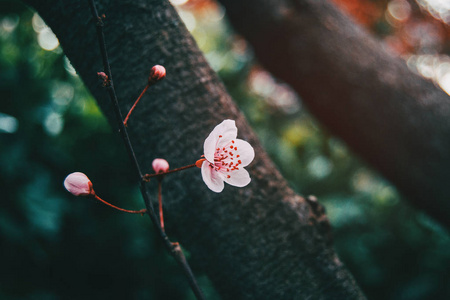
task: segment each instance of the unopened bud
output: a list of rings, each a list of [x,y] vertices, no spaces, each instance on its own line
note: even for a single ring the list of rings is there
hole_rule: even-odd
[[[166,71],[164,67],[160,65],[156,65],[151,68],[150,73],[148,80],[149,84],[152,84],[157,82],[163,79],[166,75]]]
[[[169,164],[165,159],[157,158],[158,159],[154,159],[152,163],[152,167],[156,174],[157,173],[163,173],[168,171],[169,169]]]
[[[79,172],[75,172],[70,174],[65,178],[64,183],[64,188],[71,193],[76,196],[82,196],[95,195],[95,191],[94,193],[92,182],[89,179],[84,173]]]
[[[105,74],[107,73],[102,72],[98,72],[97,75],[102,81],[102,84],[105,88],[108,84],[109,86],[109,79],[107,75]]]
[[[109,77],[105,74],[107,73],[102,72],[98,72],[97,75],[97,76],[103,80],[107,80],[108,78]]]

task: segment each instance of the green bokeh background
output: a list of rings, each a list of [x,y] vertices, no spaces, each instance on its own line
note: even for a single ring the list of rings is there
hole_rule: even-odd
[[[120,213],[88,199],[74,197],[64,190],[62,183],[66,175],[74,171],[85,172],[93,181],[97,192],[105,199],[122,207],[140,209],[142,204],[137,185],[128,167],[128,158],[120,139],[111,129],[60,48],[50,49],[54,39],[37,14],[16,1],[0,1],[0,251],[0,299],[194,299],[184,278],[155,236],[148,218]],[[332,225],[336,250],[370,299],[450,299],[450,240],[447,232],[423,213],[412,208],[400,196],[396,189],[350,151],[342,141],[330,135],[307,111],[297,95],[258,66],[248,45],[234,34],[223,19],[223,11],[208,12],[181,10],[181,14],[213,67],[219,74],[245,114],[273,159],[296,191],[303,195],[315,194],[325,206]],[[194,270],[209,299],[220,299],[202,270]]]

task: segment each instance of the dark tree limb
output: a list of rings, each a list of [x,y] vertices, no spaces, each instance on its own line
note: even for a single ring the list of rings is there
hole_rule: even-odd
[[[276,76],[290,84],[300,95],[313,113],[330,131],[343,139],[353,150],[364,158],[395,184],[412,203],[448,227],[450,222],[450,97],[430,82],[411,72],[402,59],[388,52],[382,44],[349,19],[328,0],[220,0],[227,10],[227,15],[233,26],[251,43],[258,58],[265,67]]]
[[[161,64],[167,68],[167,78],[153,87],[148,96],[144,97],[128,123],[129,136],[142,171],[151,170],[151,162],[156,157],[165,157],[174,168],[193,163],[202,155],[204,139],[215,126],[224,119],[235,119],[239,130],[239,138],[247,140],[255,147],[256,157],[249,169],[253,181],[247,188],[228,187],[220,195],[209,191],[196,168],[169,175],[165,177],[166,229],[171,234],[176,234],[181,243],[191,252],[192,264],[205,270],[224,299],[364,299],[363,295],[332,249],[327,220],[315,198],[306,200],[293,192],[270,161],[254,134],[199,50],[175,11],[165,0],[105,0],[98,3],[98,11],[106,14],[104,32],[117,94],[121,110],[128,111],[145,83],[151,66]],[[77,0],[55,1],[29,0],[56,34],[66,54],[95,97],[107,117],[115,129],[114,115],[101,87],[97,83],[96,73],[102,69],[101,59],[96,48],[96,38],[87,2]]]
[[[141,168],[138,162],[125,125],[128,115],[124,121],[119,105],[116,93],[114,88],[111,70],[106,47],[103,30],[104,25],[102,19],[98,14],[94,0],[88,0],[92,15],[92,19],[96,24],[96,29],[99,46],[103,64],[103,69],[106,73],[105,78],[102,84],[107,90],[112,104],[114,108],[114,113],[121,136],[124,143],[132,164],[137,174],[141,192],[146,208],[145,212],[150,218],[154,227],[165,246],[168,251],[176,261],[183,271],[194,294],[198,300],[205,299],[203,294],[179,244],[171,242],[165,232],[163,222],[161,194],[161,183],[162,177],[158,177],[158,192],[160,219],[157,218],[149,194],[147,182],[142,173]],[[133,109],[137,102],[131,107]],[[103,202],[104,201],[99,198],[97,199]],[[146,90],[149,85],[147,83]],[[141,93],[141,97],[145,90]]]

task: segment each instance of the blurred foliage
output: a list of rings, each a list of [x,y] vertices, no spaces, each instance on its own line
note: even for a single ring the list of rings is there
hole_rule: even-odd
[[[127,168],[128,159],[121,141],[113,132],[59,47],[56,39],[38,16],[18,2],[1,0],[0,7],[0,188],[3,208],[0,212],[0,242],[1,248],[0,299],[194,299],[183,276],[157,239],[147,218],[121,214],[92,201],[73,197],[63,189],[62,183],[67,173],[81,171],[92,177],[97,191],[110,202],[129,209],[141,209],[142,203],[134,177]],[[235,35],[224,20],[224,9],[209,1],[192,1],[176,7],[213,67],[219,74],[258,134],[269,153],[294,188],[302,195],[315,194],[325,206],[334,229],[335,246],[340,256],[370,299],[446,299],[450,297],[450,251],[450,240],[447,232],[425,215],[408,206],[401,198],[395,188],[351,153],[341,141],[329,135],[306,111],[299,97],[287,86],[274,78],[257,64],[247,43]],[[207,278],[201,274],[199,280],[209,299],[219,299]],[[374,4],[387,1],[368,1]]]

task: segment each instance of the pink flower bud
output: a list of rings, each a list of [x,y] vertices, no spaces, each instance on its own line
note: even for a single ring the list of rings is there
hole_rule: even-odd
[[[64,188],[71,193],[76,196],[82,196],[95,195],[92,184],[88,177],[83,173],[79,172],[75,172],[70,174],[65,178],[64,183]]]
[[[158,159],[154,159],[152,163],[152,167],[155,172],[156,173],[160,173],[167,172],[169,169],[169,164],[165,159],[157,158]]]
[[[98,77],[102,80],[102,83],[103,87],[107,87],[105,86],[109,85],[109,79],[107,75],[103,72],[99,72],[97,73]]]
[[[158,81],[162,80],[166,75],[166,71],[164,67],[160,65],[156,65],[151,68],[150,74],[148,80],[150,85],[151,84],[155,83]]]
[[[106,73],[102,72],[98,72],[97,74],[99,78],[101,78],[102,80],[106,80],[108,79],[108,75],[107,77]]]

